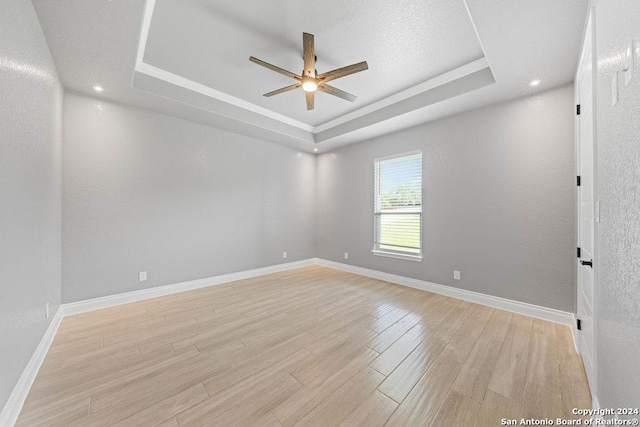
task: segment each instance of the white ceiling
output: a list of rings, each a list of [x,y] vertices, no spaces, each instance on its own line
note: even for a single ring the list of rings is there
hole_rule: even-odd
[[[268,1],[218,2],[207,0],[188,0],[176,1],[156,0],[144,57],[144,62],[307,124],[316,126],[483,57],[483,53],[462,0],[407,1],[400,3],[378,0],[304,2],[300,1]],[[307,111],[303,90],[299,90],[268,98],[262,97],[264,93],[295,83],[292,79],[248,62],[249,56],[254,56],[298,74],[302,72],[302,32],[314,33],[318,74],[365,60],[369,63],[369,70],[333,81],[332,85],[359,96],[353,103],[322,93],[317,93],[315,110]]]
[[[327,0],[320,2],[293,0],[226,2],[207,0],[33,0],[62,80],[67,89],[93,95],[92,86],[99,84],[106,90],[98,96],[310,151],[314,146],[321,151],[499,101],[532,93],[528,82],[538,77],[543,80],[537,91],[573,81],[587,0],[455,0],[351,1]],[[294,83],[290,79],[247,61],[251,55],[299,74],[302,68],[302,31],[314,34],[319,73],[367,59],[369,70],[333,81],[334,86],[359,96],[354,104],[323,93],[316,94],[316,110],[307,111],[301,89],[265,99],[261,94]]]

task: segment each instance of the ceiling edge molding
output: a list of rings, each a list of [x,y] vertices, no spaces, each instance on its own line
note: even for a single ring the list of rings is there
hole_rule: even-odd
[[[337,125],[315,135],[316,143],[332,142],[351,133],[363,130],[370,127],[379,125],[390,120],[397,120],[405,122],[403,118],[407,114],[419,111],[436,104],[488,86],[496,82],[489,66],[476,69],[474,71],[442,84],[435,85],[429,89],[372,111],[372,112],[359,118]],[[404,127],[411,126],[408,121]]]
[[[217,100],[230,105],[255,113],[308,132],[314,132],[315,128],[312,126],[289,117],[240,99],[202,84],[175,74],[155,66],[143,62],[136,65],[135,71],[188,90]]]
[[[207,117],[200,115],[200,122],[220,128],[286,145],[294,144],[299,147],[299,144],[312,146],[315,142],[314,134],[290,125],[224,102],[206,95],[183,88],[165,80],[144,73],[134,72],[133,87],[139,90],[171,101],[175,104],[185,107],[193,111],[199,111]],[[174,108],[174,115],[180,116],[178,110]]]
[[[305,123],[299,121],[265,108],[256,105],[210,87],[175,74],[160,68],[144,62],[144,58],[156,0],[147,0],[145,6],[143,14],[143,19],[137,51],[134,74],[138,72],[189,90],[218,100],[226,103],[267,117],[309,132],[314,132],[314,127]]]
[[[482,70],[489,68],[486,58],[484,57],[447,72],[397,93],[389,96],[366,106],[324,123],[314,128],[314,133],[320,133],[389,106],[408,99],[420,94],[434,89]]]

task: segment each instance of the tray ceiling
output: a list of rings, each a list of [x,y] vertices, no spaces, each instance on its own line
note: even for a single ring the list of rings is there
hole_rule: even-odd
[[[222,2],[210,0],[58,0],[33,0],[62,80],[68,90],[95,95],[90,87],[98,83],[106,88],[100,97],[149,109],[309,151],[316,147],[321,151],[502,100],[532,93],[527,84],[532,78],[543,78],[542,89],[573,81],[587,0],[500,0],[406,0],[399,2],[354,0],[317,2],[293,0]],[[366,60],[370,69],[335,81],[334,86],[359,96],[354,104],[318,92],[315,111],[307,111],[301,89],[265,99],[261,94],[293,83],[286,78],[247,61],[251,55],[297,73],[302,70],[302,31],[315,34],[318,73]]]
[[[218,2],[203,0],[166,1],[156,0],[152,14],[143,61],[148,64],[309,125],[317,126],[476,60],[484,56],[467,11],[462,0],[405,1],[400,4],[384,0],[347,2],[332,0],[317,2],[288,0],[270,1]],[[318,74],[366,59],[370,70],[334,81],[333,85],[359,97],[352,103],[319,92],[316,97],[316,109],[306,111],[304,96],[300,90],[268,98],[261,96],[266,92],[295,83],[291,79],[249,63],[248,59],[251,55],[296,73],[302,70],[302,32],[308,32],[315,35]]]

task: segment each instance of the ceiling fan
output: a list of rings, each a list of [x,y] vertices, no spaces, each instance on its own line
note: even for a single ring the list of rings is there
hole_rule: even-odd
[[[368,69],[368,65],[366,61],[361,62],[337,69],[318,75],[315,68],[316,58],[314,48],[314,35],[307,33],[303,33],[303,48],[304,68],[301,76],[251,56],[250,61],[279,73],[297,80],[295,84],[266,93],[264,96],[269,97],[296,89],[302,87],[305,92],[307,108],[307,110],[314,110],[314,96],[316,90],[347,100],[351,102],[355,101],[356,96],[326,84],[329,81]]]

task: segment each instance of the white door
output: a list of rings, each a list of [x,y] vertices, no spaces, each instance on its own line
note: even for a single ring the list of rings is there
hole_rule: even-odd
[[[578,167],[580,178],[577,200],[578,204],[578,245],[580,249],[580,257],[577,262],[578,294],[578,318],[581,324],[581,329],[578,333],[578,346],[583,359],[592,394],[595,395],[595,389],[596,379],[594,307],[595,301],[595,276],[594,271],[595,223],[594,182],[595,168],[594,145],[594,63],[592,14],[590,14],[577,76],[577,97],[580,108],[577,127],[578,145]]]

